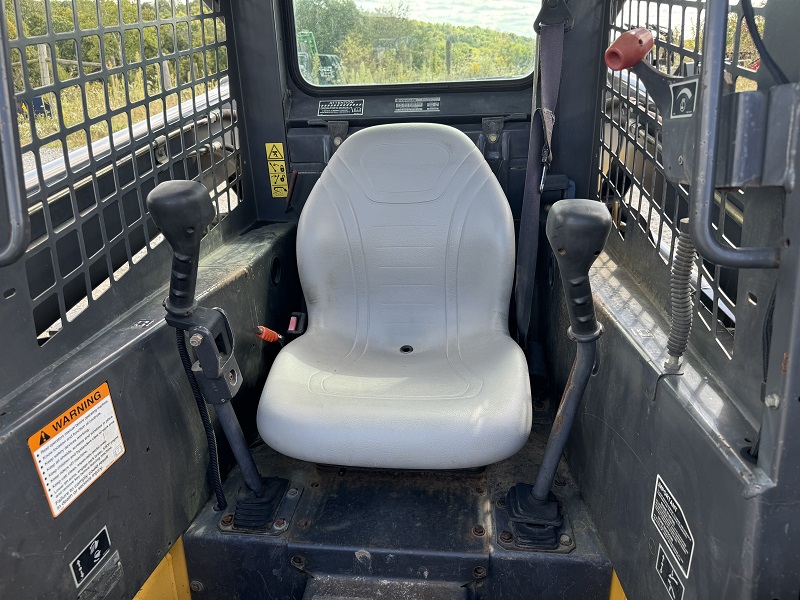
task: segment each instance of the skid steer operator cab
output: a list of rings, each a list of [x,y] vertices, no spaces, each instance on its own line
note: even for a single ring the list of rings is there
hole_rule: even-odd
[[[800,3],[790,0],[547,0],[380,3],[372,0],[7,0],[2,6],[0,57],[0,317],[6,334],[0,376],[0,598],[366,600],[375,598],[672,600],[793,599],[800,597],[800,436],[800,319],[796,309],[799,280],[800,64],[796,50]]]

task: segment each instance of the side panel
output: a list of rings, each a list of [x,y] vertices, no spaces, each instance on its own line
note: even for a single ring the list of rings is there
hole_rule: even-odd
[[[100,598],[132,598],[210,495],[206,484],[207,446],[194,401],[177,354],[174,331],[165,325],[161,289],[106,328],[101,334],[6,401],[0,413],[0,506],[4,506],[0,566],[0,598],[61,598],[93,592]],[[256,229],[217,249],[201,263],[198,291],[202,304],[226,308],[237,340],[236,355],[246,383],[236,401],[241,412],[251,415],[267,370],[278,350],[251,336],[256,324],[276,326],[287,322],[298,294],[294,249],[294,225],[274,225]],[[104,382],[108,382],[126,451],[109,469],[56,518],[52,516],[27,443],[28,436]],[[69,565],[105,526],[110,540],[110,550],[77,590]],[[280,262],[281,279],[273,278],[275,260]],[[243,423],[245,431],[255,429],[252,416]]]
[[[714,382],[705,364],[697,355],[687,354],[681,375],[665,375],[661,367],[666,357],[667,320],[614,258],[602,254],[591,274],[599,318],[606,331],[600,340],[600,369],[590,382],[571,439],[567,457],[627,595],[632,598],[670,598],[657,570],[660,547],[664,548],[685,590],[684,599],[797,597],[798,572],[785,573],[782,595],[760,595],[763,572],[772,562],[768,554],[786,552],[790,549],[759,545],[756,535],[757,524],[769,505],[773,484],[755,464],[743,458],[741,451],[755,437],[756,429],[730,401],[730,394]],[[666,484],[685,518],[694,543],[687,576],[678,571],[678,562],[669,551],[669,534],[662,538],[651,517],[657,477]],[[556,284],[551,295],[554,318],[549,334],[556,361],[557,382],[563,382],[575,351],[565,334],[568,323]]]

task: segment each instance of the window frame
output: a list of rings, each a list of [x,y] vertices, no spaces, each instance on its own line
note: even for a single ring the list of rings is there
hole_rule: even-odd
[[[407,93],[413,90],[414,94],[472,91],[517,91],[531,88],[536,67],[536,46],[534,52],[534,67],[528,75],[516,78],[489,80],[429,82],[421,83],[372,84],[321,86],[310,83],[301,74],[298,57],[297,32],[293,0],[281,0],[284,40],[285,62],[290,79],[297,89],[312,97],[320,97],[366,95],[400,93]]]

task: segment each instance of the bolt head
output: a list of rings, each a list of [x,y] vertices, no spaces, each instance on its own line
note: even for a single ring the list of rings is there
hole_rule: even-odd
[[[503,531],[500,535],[500,540],[505,543],[509,543],[513,541],[513,535],[511,532],[507,531]]]
[[[343,141],[343,140],[340,136],[336,136],[333,140],[333,145],[337,147],[341,145]]]
[[[232,514],[227,514],[222,517],[221,522],[222,526],[230,526],[232,523],[234,518]]]
[[[498,135],[494,133],[487,135],[487,137],[489,142],[494,144],[495,143],[499,140]]]
[[[486,576],[486,569],[482,566],[476,566],[473,571],[473,575],[476,579],[478,578],[482,578]]]
[[[766,396],[764,401],[766,406],[772,408],[778,408],[780,405],[780,396],[776,393],[771,393]]]
[[[202,583],[200,581],[194,580],[190,582],[190,587],[191,591],[195,592],[199,592],[203,591],[204,587]]]
[[[287,492],[287,497],[296,497],[298,494],[299,493],[297,489],[295,488],[290,488]]]
[[[190,335],[189,344],[193,347],[198,347],[202,343],[203,337],[200,333],[196,333],[191,336]]]
[[[561,534],[559,538],[559,543],[563,546],[568,546],[572,544],[572,538],[567,534]]]
[[[472,533],[476,536],[480,537],[485,535],[485,531],[484,527],[480,525],[477,525],[472,529]]]
[[[280,519],[276,519],[274,523],[274,527],[277,529],[282,529],[286,528],[287,524],[286,520],[282,518],[278,518]]]

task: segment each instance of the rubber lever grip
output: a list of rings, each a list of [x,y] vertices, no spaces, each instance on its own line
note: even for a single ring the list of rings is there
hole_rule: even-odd
[[[625,32],[615,41],[611,45],[606,51],[604,56],[606,64],[612,71],[618,71],[631,68],[644,59],[651,50],[654,44],[654,40],[652,32],[646,28],[639,28]]]
[[[173,250],[173,256],[169,295],[165,304],[167,311],[176,316],[185,316],[191,314],[196,307],[195,294],[201,241],[206,227],[210,224],[215,215],[215,209],[207,189],[197,181],[176,180],[164,182],[155,187],[147,196],[146,203],[151,217]]]
[[[579,199],[557,201],[549,211],[546,226],[546,234],[559,266],[570,320],[572,336],[579,341],[588,341],[599,337],[600,329],[596,319],[589,276],[589,270],[603,249],[611,228],[611,216],[606,206],[599,201]]]

